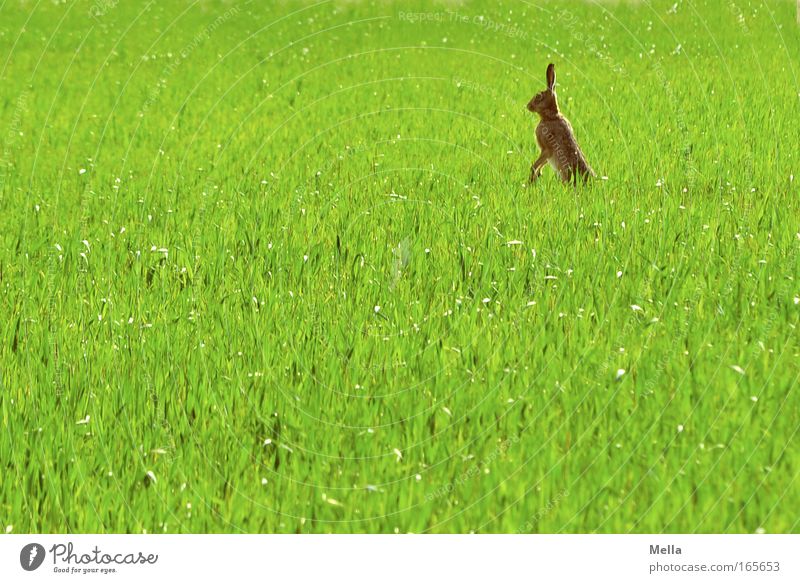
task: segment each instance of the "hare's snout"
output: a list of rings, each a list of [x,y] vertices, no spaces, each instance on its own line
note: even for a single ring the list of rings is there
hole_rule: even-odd
[[[532,112],[536,112],[535,103],[535,99],[536,98],[532,99],[528,102],[527,107],[528,111]]]

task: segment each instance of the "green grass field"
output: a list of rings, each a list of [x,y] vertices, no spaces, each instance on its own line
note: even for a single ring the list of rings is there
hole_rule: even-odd
[[[0,525],[6,532],[800,532],[800,147],[800,35],[793,1],[628,2],[250,2],[27,2],[4,0],[0,4]],[[532,189],[525,186],[537,150],[527,100],[543,87],[546,63],[557,63],[559,101],[599,179],[580,189],[563,186],[549,167]]]

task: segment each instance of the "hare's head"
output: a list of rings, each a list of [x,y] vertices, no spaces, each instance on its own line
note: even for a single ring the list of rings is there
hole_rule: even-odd
[[[548,64],[546,73],[547,85],[547,89],[536,94],[527,105],[528,110],[532,112],[537,113],[542,117],[546,117],[553,116],[558,114],[558,107],[555,90],[555,77],[554,64]]]

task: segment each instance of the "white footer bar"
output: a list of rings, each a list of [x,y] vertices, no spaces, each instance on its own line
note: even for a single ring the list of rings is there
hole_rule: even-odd
[[[800,581],[800,537],[791,535],[348,535],[10,535],[0,537],[0,581],[178,581],[197,576],[201,581],[217,579],[293,582],[346,582],[351,583],[451,581],[611,581],[617,582],[668,581],[728,581],[769,582]]]

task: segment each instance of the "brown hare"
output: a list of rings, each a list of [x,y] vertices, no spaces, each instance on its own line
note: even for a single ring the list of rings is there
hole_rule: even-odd
[[[555,92],[555,75],[554,64],[550,63],[546,70],[547,89],[535,95],[527,105],[528,110],[541,116],[535,132],[541,153],[532,166],[529,182],[533,183],[539,176],[542,168],[548,161],[564,182],[576,182],[579,175],[584,181],[595,174],[587,162],[574,136],[573,130],[568,120],[560,113]]]

